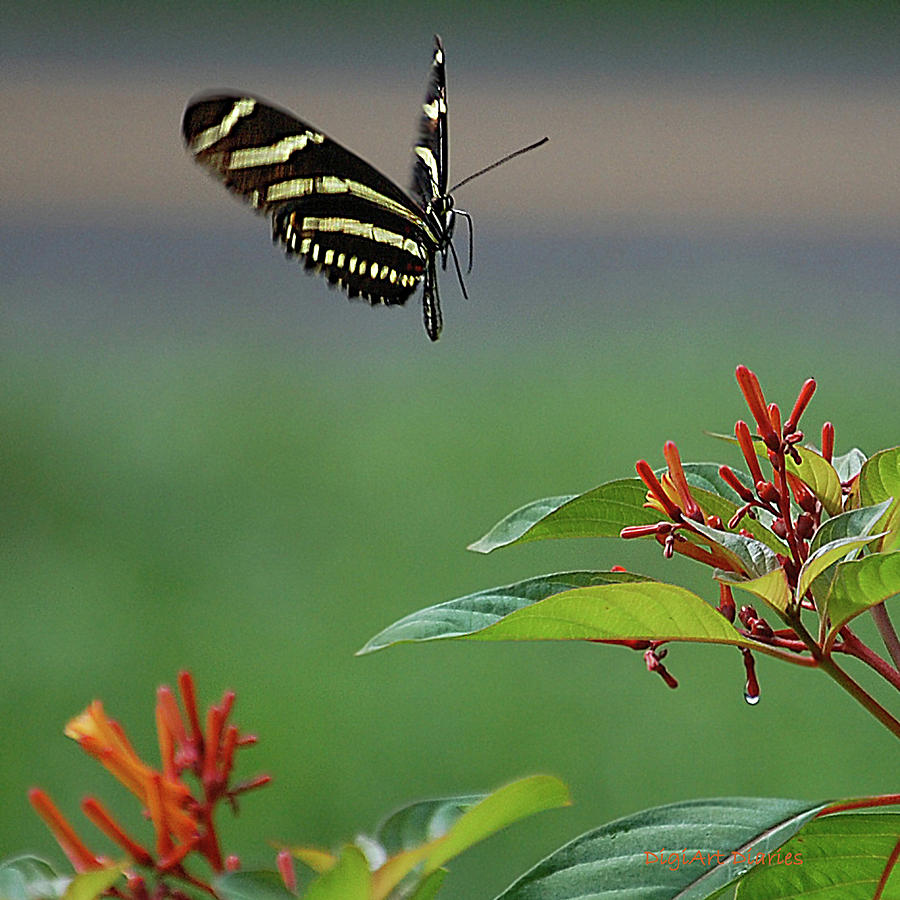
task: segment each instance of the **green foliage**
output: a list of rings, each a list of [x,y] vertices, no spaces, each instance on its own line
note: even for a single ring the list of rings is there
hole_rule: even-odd
[[[612,822],[587,833],[560,848],[511,885],[496,900],[613,900],[626,896],[663,900],[667,898],[703,898],[751,870],[751,860],[757,853],[770,854],[796,834],[824,805],[769,798],[719,798],[684,802],[650,809]]]
[[[314,848],[291,847],[292,854],[315,869],[320,874],[301,895],[305,900],[363,897],[373,900],[414,897],[425,899],[435,895],[445,876],[444,864],[486,838],[533,813],[568,805],[570,800],[567,788],[555,777],[538,775],[524,778],[504,786],[488,795],[475,795],[417,802],[394,812],[380,824],[372,838],[357,838],[356,845],[346,845],[337,856]],[[265,892],[270,881],[260,881],[259,900],[272,900]],[[242,893],[227,900],[254,900]]]
[[[73,875],[60,875],[45,861],[33,856],[20,856],[0,863],[0,900],[95,900],[115,884],[122,876],[125,864],[111,864],[101,868]]]
[[[512,544],[551,538],[580,537],[617,537],[622,527],[631,524],[656,522],[657,515],[643,506],[646,491],[638,478],[628,478],[607,483],[583,494],[547,498],[531,502],[509,514],[480,539],[469,545],[469,550],[484,553]]]
[[[660,645],[673,641],[721,643],[741,648],[748,666],[748,697],[759,697],[750,653],[759,652],[822,669],[900,738],[900,723],[842,670],[832,658],[837,648],[872,663],[873,656],[845,626],[855,616],[900,592],[900,553],[888,551],[897,544],[900,456],[896,448],[867,459],[856,449],[832,462],[814,449],[797,445],[796,421],[781,432],[780,414],[765,404],[755,375],[739,366],[738,381],[768,443],[753,439],[741,422],[735,435],[751,471],[760,472],[757,458],[772,466],[771,481],[707,463],[682,463],[675,444],[666,444],[667,469],[653,472],[643,460],[636,465],[640,478],[612,481],[583,493],[535,500],[505,517],[469,548],[482,553],[532,541],[568,537],[653,537],[670,557],[675,551],[712,567],[721,587],[718,608],[687,589],[626,572],[577,571],[543,576],[465,596],[412,613],[373,637],[360,652],[367,653],[401,642],[468,639],[485,641],[583,640],[626,644],[646,652],[647,665],[674,688],[678,684],[661,663]],[[834,815],[811,822],[825,804],[728,798],[662,807],[612,822],[565,845],[515,882],[498,900],[595,900],[625,896],[663,898],[814,896],[867,897],[890,875],[900,838],[900,816],[892,814]],[[777,632],[748,605],[735,624],[734,586],[759,597],[788,627]],[[799,418],[816,386],[808,381],[794,408]],[[817,618],[818,637],[804,625],[804,615]],[[888,662],[878,672],[898,686]]]
[[[545,576],[518,584],[477,593],[411,614],[373,637],[359,653],[368,653],[403,641],[424,641],[445,638],[467,638],[479,640],[585,640],[612,641],[647,639],[721,643],[752,647],[725,619],[697,595],[683,588],[654,581],[630,573],[587,573],[579,572]],[[591,574],[596,583],[590,586],[570,588],[569,581]],[[519,601],[516,608],[497,615],[497,599]],[[537,585],[547,589],[542,596],[531,595],[525,602],[523,586],[530,588]]]
[[[803,860],[801,864],[791,866],[759,864],[753,867],[737,887],[736,900],[776,900],[787,896],[812,900],[871,900],[886,871],[890,871],[900,836],[900,813],[848,814],[820,817],[809,822],[790,840],[779,848],[778,855],[783,859]],[[885,899],[900,896],[900,870],[895,869],[884,883],[881,896]]]

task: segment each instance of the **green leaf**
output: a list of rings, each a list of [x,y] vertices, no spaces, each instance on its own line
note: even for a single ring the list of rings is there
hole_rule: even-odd
[[[568,789],[559,779],[549,775],[533,775],[506,785],[490,794],[475,806],[465,812],[447,833],[446,837],[433,851],[425,863],[425,872],[432,872],[454,857],[493,834],[535,813],[572,804]]]
[[[716,577],[719,581],[748,592],[762,599],[779,612],[784,612],[792,598],[791,590],[785,572],[781,567],[762,576],[752,579],[743,579],[738,577],[733,573],[717,571]]]
[[[481,591],[414,612],[393,624],[368,641],[357,655],[363,655],[403,641],[423,641],[468,635],[497,622],[510,613],[533,604],[551,595],[580,586],[641,581],[650,580],[642,576],[625,572],[574,571],[541,576],[513,584]]]
[[[797,449],[801,460],[800,464],[796,464],[791,457],[787,457],[786,470],[796,475],[809,487],[812,492],[822,503],[829,515],[836,515],[842,511],[842,492],[840,480],[833,466],[816,451],[808,447],[798,446]],[[766,456],[764,444],[762,448],[757,448],[761,456]]]
[[[813,553],[829,542],[842,538],[868,536],[890,504],[890,500],[876,506],[869,506],[849,510],[827,520],[817,531],[810,543],[810,549]],[[817,574],[808,584],[820,608],[824,608],[835,578],[838,561],[835,561],[823,571]]]
[[[566,786],[555,777],[540,775],[522,779],[499,789],[491,794],[426,801],[409,806],[393,814],[378,830],[378,849],[388,849],[390,856],[372,875],[372,896],[377,900],[391,896],[401,882],[404,896],[416,886],[416,882],[440,870],[446,862],[478,842],[524,817],[543,810],[569,804],[570,800]]]
[[[774,551],[760,541],[730,532],[711,528],[707,526],[692,522],[692,526],[714,544],[724,550],[734,563],[746,572],[750,578],[758,578],[780,567]]]
[[[815,900],[867,900],[873,896],[900,836],[900,813],[855,813],[826,816],[810,821],[771,857],[754,866],[743,879],[736,894],[737,900],[774,900],[788,897]],[[886,900],[900,896],[900,869],[895,869],[881,895]]]
[[[534,501],[508,515],[481,538],[468,546],[470,550],[486,553],[503,546],[548,538],[596,537],[618,537],[621,529],[629,525],[650,524],[659,521],[662,515],[657,511],[644,508],[646,488],[639,478],[631,478],[606,483],[580,495],[567,495]]]
[[[406,806],[392,813],[377,826],[374,836],[389,856],[402,851],[410,849],[445,835],[450,828],[466,811],[484,799],[487,795],[479,794],[420,801]]]
[[[77,874],[72,880],[64,894],[64,900],[95,900],[112,886],[122,875],[124,864],[120,863],[97,870]]]
[[[371,900],[371,877],[365,855],[357,846],[349,845],[343,848],[335,866],[315,879],[303,895],[303,900]]]
[[[242,871],[230,872],[214,877],[213,886],[222,900],[295,900],[295,896],[286,887],[278,874],[271,871],[261,871],[246,870]]]
[[[466,636],[476,640],[675,640],[720,643],[749,647],[758,645],[744,638],[721,614],[695,594],[679,586],[656,582],[637,582],[580,588],[553,595],[540,602],[513,612],[495,624]]]
[[[699,900],[744,874],[750,866],[746,861],[750,853],[775,851],[823,806],[794,800],[762,798],[720,798],[685,802],[655,808],[611,822],[564,845],[512,884],[496,900],[621,900],[625,898]]]
[[[809,546],[810,552],[814,552],[825,544],[843,538],[869,536],[877,524],[891,506],[891,500],[886,500],[876,505],[861,507],[844,512],[826,520],[816,532],[812,538]]]
[[[852,538],[852,537],[835,540],[821,546],[805,560],[799,574],[796,592],[796,597],[802,597],[815,578],[822,574],[828,567],[844,558],[849,553],[863,547],[873,539],[869,536]]]
[[[413,893],[409,896],[409,900],[432,900],[437,894],[447,873],[446,869],[438,869],[429,874],[418,884]]]
[[[692,493],[706,515],[717,515],[725,524],[729,521],[740,506],[726,499],[694,487]],[[753,538],[767,546],[771,550],[777,553],[788,554],[789,547],[758,519],[744,516],[737,527],[748,530]],[[757,515],[762,514],[757,510]]]
[[[882,530],[889,531],[891,535],[882,543],[882,549],[887,550],[897,549],[900,544],[900,447],[893,447],[874,454],[862,467],[855,488],[855,493],[860,505],[871,505],[892,499],[890,509],[885,521],[880,526]]]
[[[869,608],[887,600],[900,592],[900,550],[887,553],[874,554],[861,559],[837,564],[835,575],[824,603],[824,608],[831,621],[829,640],[852,618]]]
[[[63,896],[73,877],[61,876],[44,860],[30,855],[23,855],[0,862],[0,900],[36,900],[36,898],[58,898]]]
[[[864,453],[857,448],[853,448],[847,453],[832,459],[832,465],[835,469],[841,482],[845,483],[849,482],[858,475],[867,459]]]

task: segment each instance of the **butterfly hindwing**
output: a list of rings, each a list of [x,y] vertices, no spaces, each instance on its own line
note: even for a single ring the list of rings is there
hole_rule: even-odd
[[[440,239],[421,211],[399,186],[354,154],[295,116],[254,97],[228,94],[197,99],[188,106],[183,119],[183,136],[196,161],[216,175],[228,188],[272,219],[273,239],[280,241],[288,254],[302,257],[306,268],[323,273],[330,283],[342,286],[350,297],[361,296],[372,303],[403,304],[432,267],[428,264],[439,247]]]

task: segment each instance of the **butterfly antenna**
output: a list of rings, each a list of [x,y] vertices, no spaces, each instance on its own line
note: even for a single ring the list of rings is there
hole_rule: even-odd
[[[544,138],[516,151],[485,167],[459,182],[450,189],[449,193],[455,192],[458,188],[480,176],[500,166],[514,158],[541,146],[549,141],[549,136]]]

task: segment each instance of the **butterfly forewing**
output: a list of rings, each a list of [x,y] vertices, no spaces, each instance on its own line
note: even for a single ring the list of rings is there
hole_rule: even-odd
[[[321,272],[330,283],[342,286],[351,297],[361,296],[373,303],[403,304],[424,277],[428,288],[432,259],[440,244],[440,237],[411,198],[389,178],[309,124],[257,98],[239,95],[218,95],[198,99],[189,105],[184,115],[183,132],[189,151],[230,189],[248,201],[257,211],[272,216],[273,238],[282,242],[288,254],[302,257],[306,268]]]
[[[428,86],[420,118],[419,137],[414,149],[412,188],[425,210],[431,211],[436,198],[442,201],[446,198],[447,190],[448,166],[447,100],[444,52],[440,38],[435,34],[434,48]]]

